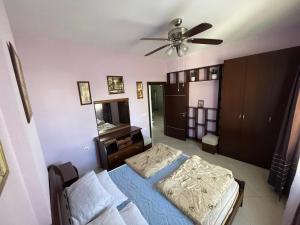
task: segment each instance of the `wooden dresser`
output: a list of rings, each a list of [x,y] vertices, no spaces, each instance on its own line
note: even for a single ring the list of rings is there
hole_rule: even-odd
[[[141,132],[141,128],[133,126],[130,127],[97,137],[95,139],[97,143],[102,168],[105,169],[110,170],[124,164],[124,160],[132,156],[140,153],[144,151],[144,142],[143,137]]]

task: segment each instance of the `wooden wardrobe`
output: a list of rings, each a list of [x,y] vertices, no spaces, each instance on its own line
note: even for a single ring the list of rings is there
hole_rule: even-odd
[[[290,89],[292,82],[296,75],[297,70],[300,63],[300,47],[293,48],[248,56],[240,58],[227,60],[224,63],[224,70],[221,89],[220,118],[219,137],[220,135],[219,148],[219,153],[239,160],[257,165],[266,168],[270,168],[272,157],[274,151]]]

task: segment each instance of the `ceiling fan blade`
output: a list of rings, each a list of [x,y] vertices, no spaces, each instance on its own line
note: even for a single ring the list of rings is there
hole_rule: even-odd
[[[171,45],[172,44],[168,44],[164,45],[146,54],[145,56],[148,56],[162,49]]]
[[[193,39],[187,39],[187,41],[188,43],[203,44],[218,45],[222,43],[223,41],[224,40],[216,39],[212,39],[200,38],[197,38]]]
[[[170,39],[164,38],[142,38],[139,40],[154,40],[163,41],[167,41]]]
[[[211,24],[207,23],[202,23],[192,28],[184,33],[183,36],[188,38],[205,31],[211,28],[212,26]]]

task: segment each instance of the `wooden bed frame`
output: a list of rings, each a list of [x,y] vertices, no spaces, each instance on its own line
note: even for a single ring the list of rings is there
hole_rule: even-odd
[[[72,225],[70,217],[69,204],[62,204],[61,199],[63,197],[68,198],[64,194],[64,187],[61,170],[55,165],[52,165],[48,167],[49,182],[50,196],[51,209],[52,221],[52,225]],[[224,225],[231,225],[236,214],[239,208],[242,207],[243,202],[245,182],[235,179],[239,185],[239,193],[236,201],[233,207],[232,211],[228,217]]]

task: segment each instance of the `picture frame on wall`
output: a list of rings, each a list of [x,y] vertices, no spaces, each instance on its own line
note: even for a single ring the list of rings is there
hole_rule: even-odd
[[[16,51],[11,43],[9,41],[8,46],[8,47],[12,63],[16,79],[21,98],[23,106],[25,113],[26,118],[28,123],[30,123],[32,115],[33,114],[31,104],[30,102],[28,93],[24,76],[22,66],[20,59],[17,54]]]
[[[138,81],[136,82],[137,92],[137,99],[143,99],[143,85],[142,81]]]
[[[4,187],[9,173],[9,169],[7,163],[4,153],[4,151],[0,140],[0,196],[2,192]]]
[[[87,105],[92,104],[92,99],[91,94],[89,81],[77,81],[77,84],[79,93],[80,101],[81,105]]]
[[[204,108],[204,100],[198,100],[198,107],[200,108]]]
[[[109,94],[121,94],[125,92],[124,89],[124,85],[123,76],[107,76],[107,80],[108,90]]]

